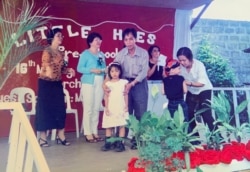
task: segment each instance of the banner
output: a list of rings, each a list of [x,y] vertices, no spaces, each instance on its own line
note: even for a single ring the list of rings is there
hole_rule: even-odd
[[[65,0],[58,2],[49,1],[49,8],[44,17],[50,16],[51,20],[47,25],[36,29],[35,31],[26,33],[28,36],[28,40],[19,40],[16,44],[16,48],[21,48],[25,41],[33,41],[33,36],[39,34],[46,43],[46,36],[48,29],[56,27],[62,29],[64,38],[60,50],[64,52],[69,58],[69,67],[76,68],[81,52],[87,48],[86,38],[90,32],[97,32],[101,34],[103,39],[101,50],[105,55],[107,64],[112,62],[118,51],[122,49],[124,45],[122,38],[122,32],[125,28],[132,27],[137,30],[137,45],[142,47],[148,49],[150,45],[158,45],[161,49],[161,53],[169,59],[172,59],[174,32],[174,20],[175,10],[173,9],[142,7],[119,5],[112,4],[90,3],[78,1],[68,1]],[[0,102],[7,102],[12,101],[10,94],[13,89],[19,87],[26,87],[32,89],[37,96],[37,80],[41,67],[41,51],[31,55],[18,63],[9,76],[0,91]],[[64,86],[69,92],[72,109],[77,109],[79,116],[79,124],[81,127],[82,115],[82,104],[80,98],[80,90],[81,84],[80,79],[81,75],[77,72],[75,77],[68,75],[63,77],[64,82]],[[9,112],[0,111],[1,118],[0,123],[0,136],[7,136],[9,132],[11,116]],[[35,102],[30,93],[20,93],[21,99],[27,111],[31,111]],[[69,115],[66,121],[66,131],[75,131],[74,115]],[[37,0],[35,4],[37,8],[44,5],[42,0]],[[31,116],[32,125],[35,117]]]

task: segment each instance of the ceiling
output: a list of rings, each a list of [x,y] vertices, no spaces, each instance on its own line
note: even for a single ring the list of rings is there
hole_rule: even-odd
[[[212,2],[214,0],[77,0],[79,1],[92,2],[99,3],[118,4],[136,6],[154,7],[169,8],[179,9],[186,10],[190,10],[196,8],[205,4],[208,4]]]

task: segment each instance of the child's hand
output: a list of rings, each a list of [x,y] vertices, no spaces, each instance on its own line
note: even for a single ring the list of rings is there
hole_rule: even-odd
[[[131,89],[132,85],[128,83],[128,84],[125,85],[124,94],[125,95],[127,95],[128,94],[130,89]]]

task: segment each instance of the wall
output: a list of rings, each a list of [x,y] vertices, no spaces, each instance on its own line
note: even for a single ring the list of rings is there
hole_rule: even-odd
[[[52,0],[48,0],[49,9],[46,12],[45,16],[50,16],[51,20],[47,25],[35,30],[32,34],[36,34],[41,35],[42,39],[46,42],[46,34],[51,27],[60,27],[64,36],[63,44],[60,48],[69,58],[69,67],[76,68],[80,54],[83,50],[87,48],[86,39],[90,32],[99,32],[102,36],[103,40],[101,49],[105,54],[107,64],[112,61],[116,54],[124,45],[122,38],[122,31],[128,27],[134,27],[137,31],[137,44],[143,48],[148,49],[150,45],[156,44],[161,46],[161,53],[166,56],[171,57],[173,52],[174,22],[175,9],[158,8],[142,7],[119,5],[96,3],[90,3],[82,1],[75,1],[63,0],[59,3]],[[35,92],[37,92],[37,82],[41,61],[41,52],[37,52],[19,62],[15,68],[6,79],[6,81],[0,89],[0,102],[6,102],[11,101],[10,92],[17,87],[26,87],[30,88]],[[64,76],[64,86],[69,91],[72,108],[78,109],[79,121],[81,121],[83,108],[80,98],[80,86],[81,88],[80,78],[81,74],[77,73],[75,77],[69,76]],[[0,136],[8,136],[11,118],[10,112],[4,111],[0,111]],[[66,121],[66,131],[74,131],[75,129],[74,117],[68,115]],[[35,3],[36,9],[44,5],[44,0],[36,0]],[[26,95],[24,105],[32,103],[30,97]],[[31,119],[32,125],[34,122],[34,115]],[[22,48],[21,46],[14,48]],[[17,40],[20,42],[23,40]]]
[[[192,42],[192,48],[194,51],[194,55],[197,50],[197,48],[201,39],[204,35],[208,35],[208,39],[211,44],[216,48],[215,51],[216,52],[223,57],[228,59],[230,63],[236,74],[238,81],[239,86],[245,82],[250,83],[250,53],[245,53],[241,50],[243,50],[250,47],[250,22],[242,21],[215,20],[211,19],[200,19],[192,30],[191,36]]]

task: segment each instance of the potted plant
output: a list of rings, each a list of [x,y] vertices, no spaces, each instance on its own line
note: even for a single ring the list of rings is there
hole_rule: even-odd
[[[222,169],[227,170],[231,168],[236,169],[246,169],[246,164],[250,164],[246,161],[250,159],[250,142],[246,144],[240,143],[245,133],[250,131],[250,126],[246,122],[238,127],[230,124],[230,105],[228,99],[224,94],[221,93],[214,97],[213,102],[211,102],[211,107],[216,111],[216,119],[214,124],[218,126],[214,128],[214,130],[210,131],[207,126],[204,126],[205,139],[202,141],[205,142],[205,146],[201,147],[197,147],[192,144],[195,141],[201,141],[200,137],[196,136],[197,129],[191,132],[188,131],[189,122],[185,122],[183,112],[180,106],[172,118],[168,110],[167,109],[161,117],[149,111],[145,113],[139,122],[134,116],[130,116],[128,123],[128,127],[133,131],[138,147],[139,159],[134,158],[130,161],[128,172],[137,172],[137,170],[132,171],[137,167],[138,171],[149,172],[180,171],[184,168],[191,172],[196,171],[202,172],[202,170],[207,171]],[[242,112],[248,104],[248,101],[243,101],[236,109],[236,113]],[[204,109],[196,113],[198,114],[207,109]],[[232,135],[237,142],[232,141]],[[242,163],[244,165],[237,165],[237,162]]]
[[[181,151],[185,152],[185,156],[186,168],[190,169],[189,151],[195,150],[193,144],[191,143],[200,139],[195,135],[195,131],[188,133],[189,122],[184,121],[184,117],[183,112],[181,106],[177,110],[172,118],[168,110],[165,111],[163,115],[159,116],[154,114],[149,111],[145,113],[139,122],[134,116],[130,116],[128,122],[128,126],[133,132],[137,143],[139,158],[135,165],[138,167],[145,167],[146,172],[158,172],[171,171],[174,169],[181,170],[184,165],[184,161],[177,158],[173,158],[173,154]]]

